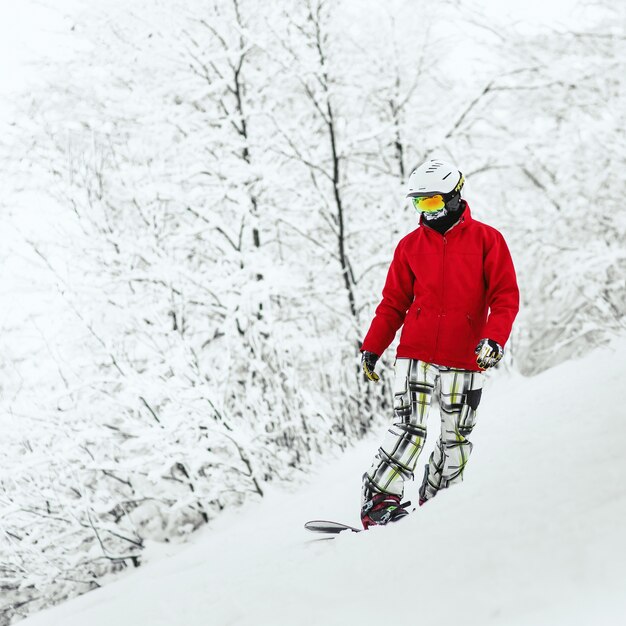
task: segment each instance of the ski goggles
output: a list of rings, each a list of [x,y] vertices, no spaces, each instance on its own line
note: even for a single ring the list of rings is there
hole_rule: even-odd
[[[436,212],[442,210],[445,206],[445,201],[443,195],[439,194],[432,196],[421,196],[411,197],[412,204],[419,212],[428,213]]]

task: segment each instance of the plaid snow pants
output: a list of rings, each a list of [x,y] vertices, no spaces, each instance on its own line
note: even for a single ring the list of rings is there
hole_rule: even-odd
[[[439,439],[426,467],[419,494],[421,502],[433,498],[440,490],[462,481],[464,469],[473,447],[467,437],[474,427],[477,408],[481,397],[484,375],[479,372],[444,367],[409,358],[397,358],[395,366],[394,401],[394,420],[368,471],[363,476],[362,503],[366,502],[375,494],[380,492],[403,496],[405,480],[412,479],[414,470],[426,438],[426,424],[433,394],[437,391],[441,417],[441,431]]]

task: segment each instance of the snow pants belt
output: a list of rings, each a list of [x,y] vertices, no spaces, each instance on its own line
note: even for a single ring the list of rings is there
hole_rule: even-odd
[[[440,366],[413,359],[397,358],[395,368],[394,399],[394,418],[385,438],[374,459],[370,468],[363,476],[362,502],[368,501],[375,493],[380,492],[403,496],[405,480],[412,479],[414,470],[426,438],[427,420],[433,394],[437,393],[441,417],[441,430],[439,439],[426,467],[419,497],[425,501],[435,496],[439,490],[461,481],[464,469],[472,450],[472,444],[467,438],[474,426],[484,380],[483,373]]]

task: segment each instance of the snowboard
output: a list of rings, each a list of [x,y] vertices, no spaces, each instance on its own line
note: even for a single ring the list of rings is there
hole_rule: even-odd
[[[363,530],[352,526],[337,522],[325,520],[313,520],[305,523],[304,528],[309,531],[317,533],[328,534],[335,535],[345,531],[360,532]]]

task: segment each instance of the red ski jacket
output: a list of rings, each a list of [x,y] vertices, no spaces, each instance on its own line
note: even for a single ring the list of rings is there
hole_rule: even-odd
[[[370,351],[380,356],[393,340],[398,329],[404,324],[396,356],[417,359],[443,366],[479,371],[474,350],[481,338],[491,338],[504,347],[519,309],[519,294],[513,262],[503,236],[495,229],[472,218],[467,205],[459,221],[443,235],[421,222],[419,227],[401,240],[396,248],[383,291],[383,296],[360,351]]]

